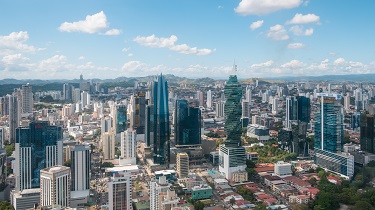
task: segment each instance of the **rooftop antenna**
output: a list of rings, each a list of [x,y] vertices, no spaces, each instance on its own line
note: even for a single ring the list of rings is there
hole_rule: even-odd
[[[235,63],[235,59],[234,61],[232,71],[232,75],[236,75],[237,69],[237,65]]]

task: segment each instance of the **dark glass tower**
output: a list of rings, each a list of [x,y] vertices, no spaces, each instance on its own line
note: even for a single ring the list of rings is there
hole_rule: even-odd
[[[168,87],[167,82],[161,74],[153,84],[153,116],[154,120],[153,125],[153,133],[154,131],[153,140],[153,155],[154,163],[161,164],[168,164],[170,155],[170,135],[169,118],[168,95]]]
[[[126,131],[127,127],[127,120],[126,118],[127,114],[127,110],[126,105],[117,105],[116,110],[116,133],[118,134],[122,132]]]
[[[199,108],[189,107],[187,100],[177,100],[176,103],[175,110],[174,123],[175,141],[176,145],[192,145],[201,143],[201,112]]]
[[[33,122],[27,127],[20,127],[16,129],[16,145],[15,143],[16,159],[15,173],[16,177],[16,189],[21,190],[25,189],[36,188],[40,186],[40,170],[57,165],[62,165],[62,131],[61,127],[55,126],[50,126],[48,122],[42,121],[44,122]]]
[[[360,117],[360,147],[362,151],[365,151],[370,153],[374,153],[375,151],[375,119],[374,115],[369,114],[368,115],[366,111],[362,111]]]
[[[224,108],[225,120],[225,124],[224,128],[227,138],[225,142],[225,147],[232,147],[241,146],[241,141],[242,127],[241,123],[242,109],[241,103],[242,93],[242,88],[240,84],[237,79],[237,75],[230,75],[229,79],[226,84],[224,89],[224,93],[226,101]]]

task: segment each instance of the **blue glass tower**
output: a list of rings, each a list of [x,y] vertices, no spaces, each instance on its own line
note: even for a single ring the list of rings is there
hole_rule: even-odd
[[[40,185],[40,170],[46,168],[57,165],[62,165],[62,131],[61,127],[55,126],[50,126],[48,122],[41,121],[37,122],[33,122],[27,127],[20,127],[16,129],[16,141],[15,145],[16,159],[15,171],[16,179],[16,189],[20,190],[34,188],[38,188]]]
[[[201,143],[201,112],[199,108],[189,107],[187,100],[177,100],[176,103],[175,110],[174,123],[175,141],[176,145],[192,145]]]
[[[154,116],[153,127],[153,157],[154,163],[161,164],[168,164],[170,155],[170,133],[169,118],[168,95],[168,87],[167,82],[161,74],[153,84],[153,118]]]
[[[127,113],[127,109],[125,105],[117,105],[116,110],[116,133],[118,134],[127,130],[127,118],[126,120]]]

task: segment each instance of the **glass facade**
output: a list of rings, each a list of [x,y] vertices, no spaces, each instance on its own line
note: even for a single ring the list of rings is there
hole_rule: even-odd
[[[314,145],[315,149],[320,149],[331,152],[335,153],[343,151],[344,134],[343,125],[343,114],[342,107],[336,103],[335,98],[331,97],[321,97],[320,99],[319,112],[315,113],[315,140]]]
[[[16,144],[19,144],[20,149],[19,154],[22,157],[28,157],[26,158],[21,158],[19,163],[21,168],[25,169],[16,175],[19,176],[28,182],[27,180],[31,180],[31,183],[21,183],[21,189],[36,188],[40,186],[40,170],[49,167],[56,165],[58,156],[58,153],[62,153],[62,151],[58,151],[58,147],[57,147],[59,140],[61,144],[62,138],[62,131],[61,127],[55,126],[50,126],[48,122],[31,122],[29,127],[20,127],[16,129]],[[31,177],[24,177],[29,176]]]
[[[327,151],[326,151],[319,149],[315,149],[314,154],[315,152],[314,159],[314,163],[333,172],[334,172],[350,177],[352,177],[354,173],[354,156],[348,154],[342,153],[344,154],[338,154]]]
[[[201,112],[199,108],[189,107],[187,100],[177,100],[175,108],[174,124],[175,140],[176,145],[192,145],[201,143]]]
[[[375,153],[375,143],[374,145],[375,137],[375,120],[374,115],[367,114],[367,112],[366,111],[362,111],[360,117],[360,142],[361,150],[364,151],[371,153]]]
[[[229,79],[226,84],[224,89],[224,93],[226,100],[224,108],[225,120],[225,124],[224,128],[227,138],[225,142],[225,147],[234,147],[241,146],[241,141],[242,127],[241,123],[242,109],[241,103],[242,93],[242,89],[241,85],[238,81],[236,75],[230,75]]]
[[[153,114],[154,112],[153,119],[153,124],[150,123],[153,128],[154,135],[153,136],[153,157],[154,163],[161,164],[165,164],[169,162],[169,158],[170,156],[169,152],[170,148],[170,135],[169,118],[168,95],[168,87],[167,82],[161,74],[153,84]]]
[[[117,105],[116,110],[116,129],[116,133],[118,134],[127,130],[127,118],[126,120],[127,113],[127,109],[125,105]]]

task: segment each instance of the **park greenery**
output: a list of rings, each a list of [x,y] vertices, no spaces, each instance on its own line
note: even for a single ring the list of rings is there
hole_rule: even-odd
[[[258,154],[258,163],[268,163],[280,161],[287,161],[296,160],[297,158],[297,154],[295,153],[289,153],[286,151],[281,149],[276,145],[271,144],[273,143],[265,143],[265,145],[263,146],[255,145],[252,147],[247,148],[248,153],[249,152],[257,152]]]

